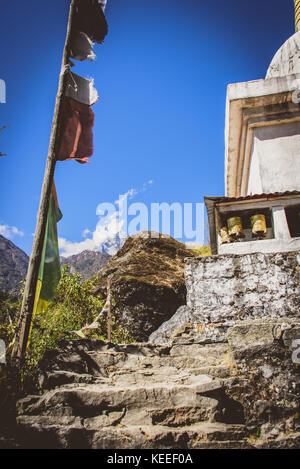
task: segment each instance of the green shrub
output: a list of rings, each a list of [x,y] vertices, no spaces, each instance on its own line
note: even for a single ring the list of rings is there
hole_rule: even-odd
[[[93,322],[104,306],[104,301],[91,293],[94,285],[97,279],[83,281],[80,274],[71,274],[67,265],[63,267],[61,278],[53,301],[49,306],[47,311],[37,316],[34,320],[27,354],[29,359],[34,363],[42,357],[46,349],[58,347],[60,341],[68,332],[81,329],[84,326]],[[111,328],[111,341],[115,343],[129,343],[134,341],[130,335],[119,326],[116,328],[114,316],[112,317]],[[86,332],[89,338],[107,340],[107,322],[106,313],[98,320],[99,327]],[[77,340],[78,336],[74,335],[69,340]]]
[[[104,301],[91,293],[96,279],[83,281],[80,274],[71,274],[67,265],[62,270],[61,278],[54,298],[46,312],[36,316],[33,322],[28,346],[20,377],[20,385],[23,390],[33,386],[37,363],[43,356],[46,350],[58,348],[60,341],[64,336],[76,341],[80,338],[75,335],[69,335],[68,332],[80,329],[87,324],[91,324],[103,308]],[[7,345],[12,342],[18,322],[21,300],[6,294],[0,294],[0,337]],[[116,343],[130,343],[135,341],[121,326],[116,326],[114,317],[112,315],[111,328],[111,342]],[[107,323],[106,312],[98,321],[99,325],[97,329],[93,329],[87,334],[87,338],[107,340]],[[8,356],[8,366],[0,369],[0,396],[1,394],[1,383],[8,382],[7,370],[10,366],[10,361]]]
[[[0,294],[0,339],[4,341],[7,347],[11,343],[14,337],[17,321],[18,323],[19,314],[21,306],[21,302],[20,298],[15,297],[7,293],[1,291]]]

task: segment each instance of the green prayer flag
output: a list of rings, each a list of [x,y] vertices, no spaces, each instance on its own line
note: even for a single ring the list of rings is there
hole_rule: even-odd
[[[62,218],[62,214],[58,206],[55,189],[54,185],[50,198],[48,215],[47,220],[43,249],[36,290],[33,318],[38,314],[45,311],[55,295],[55,292],[61,276],[57,229],[57,222]]]
[[[60,262],[57,229],[57,222],[62,218],[62,214],[58,206],[57,207],[52,193],[51,193],[47,224],[43,251],[39,274],[39,279],[42,283],[40,294],[40,298],[49,302],[53,299],[61,275],[60,266]]]

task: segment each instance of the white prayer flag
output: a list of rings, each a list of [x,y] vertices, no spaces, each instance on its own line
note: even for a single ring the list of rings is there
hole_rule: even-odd
[[[73,99],[83,104],[92,105],[96,103],[99,98],[96,88],[94,86],[94,79],[86,79],[78,75],[73,73],[69,70],[67,79],[65,95],[68,97]]]

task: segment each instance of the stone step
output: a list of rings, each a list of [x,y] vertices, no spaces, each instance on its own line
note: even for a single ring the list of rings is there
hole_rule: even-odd
[[[68,425],[73,425],[78,420],[89,430],[98,430],[104,427],[121,426],[134,426],[138,425],[159,426],[174,428],[180,427],[207,421],[211,417],[212,404],[217,405],[215,401],[206,399],[206,402],[202,401],[201,405],[197,406],[193,405],[187,406],[177,406],[165,408],[141,408],[135,409],[134,407],[122,408],[112,408],[105,410],[102,409],[98,411],[96,416],[87,416],[89,412],[80,412],[81,416],[67,416],[45,415],[22,415],[18,417],[19,423],[33,422],[38,423],[43,428],[45,424],[61,424],[63,420]]]
[[[134,355],[146,357],[147,356],[163,356],[169,354],[171,347],[162,345],[163,346],[147,343],[117,344],[107,342],[100,340],[94,340],[85,339],[81,340],[62,340],[60,343],[60,348],[55,350],[47,350],[42,361],[47,362],[53,360],[55,361],[60,354],[65,353],[69,355],[76,354],[83,356],[87,353],[92,352],[105,353],[109,354],[109,353],[121,355],[123,354],[130,355]]]
[[[294,432],[284,435],[282,435],[272,440],[269,439],[264,441],[265,440],[257,439],[251,442],[251,443],[255,449],[300,449],[300,432]]]
[[[207,345],[195,344],[177,344],[172,347],[159,347],[146,344],[134,344],[117,346],[99,341],[78,341],[65,349],[49,352],[41,363],[40,385],[45,392],[42,396],[30,396],[18,402],[17,410],[19,431],[23,434],[23,438],[30,437],[50,447],[91,448],[208,448],[212,447],[237,448],[249,444],[243,440],[246,430],[242,425],[212,424],[207,422],[242,423],[244,418],[239,409],[235,408],[236,420],[227,420],[228,410],[234,405],[226,395],[223,386],[223,379],[230,378],[235,375],[235,369],[228,360],[228,346],[224,344]]]
[[[56,371],[44,374],[40,380],[40,384],[44,390],[49,390],[62,385],[78,383],[79,384],[102,384],[108,386],[129,387],[127,386],[149,385],[162,383],[163,384],[190,384],[197,383],[198,379],[197,376],[203,374],[201,369],[197,371],[197,375],[188,373],[188,370],[181,372],[175,368],[167,367],[162,367],[155,371],[151,369],[136,369],[118,370],[110,373],[109,377],[102,377],[86,374],[82,374],[65,371]]]
[[[218,358],[228,352],[228,343],[201,344],[193,343],[192,344],[184,343],[179,343],[181,344],[176,344],[170,347],[169,355],[174,356],[191,356],[207,358],[208,356]]]
[[[96,424],[89,419],[84,420],[77,418],[72,420],[65,417],[59,420],[48,416],[23,416],[18,418],[20,440],[26,448],[33,444],[35,448],[71,448],[82,449],[86,448],[95,449],[182,449],[186,448],[191,449],[239,449],[252,447],[248,440],[249,432],[244,426],[204,422],[178,427],[169,427],[158,425],[121,425],[117,422],[115,426],[105,426]]]
[[[160,357],[155,357],[151,358],[147,357],[131,357],[126,360],[121,364],[120,362],[114,365],[116,368],[127,369],[142,367],[147,368],[151,368],[156,369],[161,366],[172,367],[179,369],[188,369],[199,368],[205,366],[215,366],[224,365],[226,362],[226,355],[221,355],[218,357],[209,355],[203,356],[199,355],[199,356],[190,354],[186,356],[182,355],[175,355]],[[102,360],[102,357],[97,358],[95,355],[95,360]]]
[[[67,416],[94,417],[101,415],[105,409],[108,413],[115,410],[123,412],[125,408],[127,413],[133,409],[165,408],[181,406],[201,407],[208,412],[213,411],[219,403],[216,399],[204,396],[208,392],[214,392],[222,388],[222,382],[205,375],[199,375],[193,384],[165,384],[159,383],[146,386],[110,386],[102,384],[71,384],[56,388],[39,397],[26,398],[18,402],[18,410],[19,414]]]
[[[198,377],[202,375],[209,375],[208,371],[212,371],[212,367],[208,367],[196,368],[192,370],[186,369],[179,370],[173,367],[162,367],[154,369],[152,368],[146,369],[142,369],[118,370],[110,374],[110,379],[112,383],[118,386],[134,386],[164,383],[169,385],[174,384],[174,385],[181,384],[187,385],[197,384],[199,378]],[[214,374],[212,377],[231,377],[230,369],[223,367],[219,367],[218,370],[213,370]]]
[[[44,392],[62,386],[69,384],[102,384],[106,385],[111,383],[111,379],[99,376],[95,376],[90,374],[71,372],[73,371],[56,370],[58,371],[47,372],[43,373],[39,378],[39,384],[41,388]]]
[[[40,387],[44,390],[48,390],[68,384],[99,384],[115,386],[125,386],[132,385],[158,383],[190,384],[197,381],[199,375],[208,375],[212,377],[223,379],[234,376],[233,370],[226,366],[217,365],[219,366],[209,366],[191,369],[179,369],[174,367],[160,366],[155,369],[146,367],[142,368],[129,368],[125,367],[111,372],[108,377],[99,376],[97,375],[60,370],[48,372],[44,372],[40,377],[39,381]]]
[[[193,353],[188,355],[182,353],[186,351],[185,346],[178,346],[171,355],[157,356],[145,356],[137,354],[132,354],[128,355],[122,352],[119,353],[107,351],[101,352],[93,351],[81,353],[74,353],[71,355],[67,353],[61,353],[56,356],[54,360],[43,361],[40,366],[42,375],[52,372],[61,371],[86,375],[107,377],[118,370],[123,370],[142,369],[157,370],[162,367],[171,367],[183,371],[208,367],[214,368],[220,366],[224,368],[229,366],[226,360],[226,348],[222,347],[215,351],[210,348],[197,354],[195,349]]]

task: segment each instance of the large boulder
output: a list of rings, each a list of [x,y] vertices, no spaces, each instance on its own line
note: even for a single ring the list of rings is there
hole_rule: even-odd
[[[105,297],[108,278],[111,278],[111,289],[114,302],[113,311],[117,324],[121,326],[126,330],[138,341],[146,341],[151,333],[159,328],[162,323],[170,319],[179,307],[186,303],[186,288],[184,278],[184,259],[188,257],[197,257],[200,253],[186,248],[185,244],[181,243],[170,237],[152,232],[142,232],[128,238],[121,249],[111,259],[101,272],[93,293]]]

